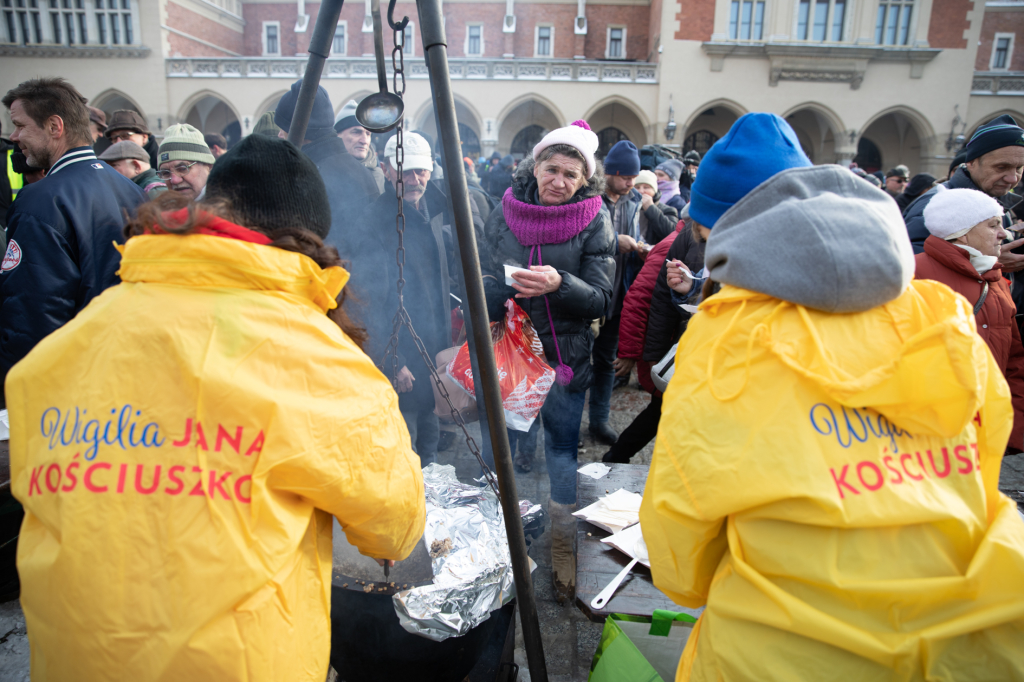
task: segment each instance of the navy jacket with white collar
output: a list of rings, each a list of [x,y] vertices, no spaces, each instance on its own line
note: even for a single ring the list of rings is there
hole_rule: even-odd
[[[112,242],[123,243],[124,213],[134,217],[138,206],[145,201],[143,192],[137,185],[97,158],[90,147],[84,146],[69,150],[53,165],[45,178],[22,189],[7,213],[7,248],[0,266],[0,386],[10,367],[26,355],[43,338],[68,322],[98,294],[118,282],[119,254]]]

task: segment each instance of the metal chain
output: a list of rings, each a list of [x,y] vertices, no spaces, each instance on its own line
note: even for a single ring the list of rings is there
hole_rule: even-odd
[[[432,381],[447,404],[453,419],[465,436],[467,447],[477,460],[485,474],[488,484],[500,500],[500,495],[496,485],[496,476],[483,459],[479,447],[472,437],[460,412],[454,405],[423,342],[414,330],[412,321],[404,305],[404,287],[406,283],[404,278],[405,256],[404,235],[406,224],[404,212],[404,182],[403,175],[404,153],[403,120],[396,128],[396,146],[394,159],[396,174],[395,188],[397,201],[396,228],[398,239],[396,258],[398,273],[397,286],[398,308],[393,320],[393,330],[382,360],[382,367],[386,367],[388,358],[391,358],[392,382],[397,388],[399,336],[402,326],[406,327],[430,373]],[[392,52],[393,76],[393,91],[400,96],[404,96],[406,85],[404,73],[404,30],[395,30],[394,35],[394,47]]]

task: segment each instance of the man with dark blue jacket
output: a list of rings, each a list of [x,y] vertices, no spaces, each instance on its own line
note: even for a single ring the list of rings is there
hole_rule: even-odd
[[[21,147],[30,165],[47,169],[47,177],[22,189],[8,213],[8,243],[0,270],[0,379],[42,339],[72,319],[87,304],[109,286],[116,284],[120,257],[112,242],[123,242],[122,231],[126,215],[133,216],[145,198],[140,188],[95,157],[91,144],[89,116],[85,98],[70,84],[59,77],[27,80],[8,92],[1,101],[9,110],[15,129],[10,139]]]

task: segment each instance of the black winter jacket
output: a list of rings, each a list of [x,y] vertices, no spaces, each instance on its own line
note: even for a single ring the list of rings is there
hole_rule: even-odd
[[[670,289],[667,284],[667,264],[662,264],[652,295],[648,320],[647,334],[642,357],[646,362],[656,362],[661,360],[679,338],[685,328],[684,323],[691,317],[672,302]],[[669,249],[667,256],[669,260],[677,259],[685,263],[692,272],[696,273],[703,269],[706,243],[697,240],[690,229],[684,227]]]
[[[563,278],[560,288],[546,297],[551,311],[549,322],[544,297],[514,299],[530,317],[542,343],[548,363],[556,369],[558,360],[551,328],[553,323],[563,362],[573,370],[574,376],[566,390],[574,392],[585,391],[593,382],[590,358],[594,342],[590,323],[603,315],[611,300],[617,242],[608,214],[603,207],[588,226],[567,242],[541,246],[543,264],[553,266]],[[489,314],[491,321],[503,319],[505,301],[518,293],[505,283],[504,264],[527,267],[530,248],[520,244],[508,227],[501,206],[492,212],[485,227],[485,253],[481,257]],[[513,195],[522,202],[535,203],[537,183],[532,173],[533,161],[528,158],[519,165],[512,188]],[[584,185],[570,201],[574,202],[600,195],[601,188]]]
[[[660,194],[656,193],[653,204],[641,212],[640,221],[640,227],[641,235],[647,243],[653,247],[670,234],[675,228],[678,222],[678,210],[669,204],[659,203]]]
[[[124,213],[133,216],[145,197],[138,186],[95,157],[91,147],[79,147],[69,151],[54,164],[45,178],[22,189],[9,212],[8,245],[0,272],[0,383],[12,366],[26,355],[43,338],[68,322],[98,294],[120,281],[116,274],[120,264],[120,255],[111,242],[123,243]]]
[[[364,229],[354,219],[373,201],[381,194],[371,172],[363,163],[348,153],[341,138],[330,135],[304,144],[302,151],[315,163],[325,184],[331,209],[331,229],[325,242],[341,250],[347,231]]]
[[[481,180],[481,185],[486,192],[492,196],[500,200],[504,193],[513,184],[513,177],[510,170],[503,168],[499,165],[491,169]]]
[[[904,219],[914,252],[919,254],[924,252],[924,242],[930,234],[925,225],[923,213],[925,208],[937,192],[937,188],[933,188],[914,201],[907,207],[903,214]],[[951,178],[943,183],[939,183],[950,189],[964,188],[982,191],[972,180],[965,166],[961,166],[955,172]],[[1008,229],[1014,222],[1009,212],[1023,200],[1015,194],[1007,194],[994,199],[1006,210],[1003,217],[1003,226]]]

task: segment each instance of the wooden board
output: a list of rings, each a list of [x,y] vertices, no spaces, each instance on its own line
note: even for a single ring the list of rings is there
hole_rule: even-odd
[[[576,603],[583,613],[593,622],[603,622],[609,613],[650,616],[655,609],[682,611],[697,616],[701,610],[689,609],[676,604],[654,586],[649,569],[640,564],[634,568],[603,610],[593,610],[589,604],[630,561],[626,555],[600,540],[611,534],[583,520],[577,519]],[[631,492],[643,493],[649,469],[646,465],[610,464],[611,470],[607,475],[597,480],[578,472],[577,495],[577,508],[582,509],[606,494],[621,488]]]

